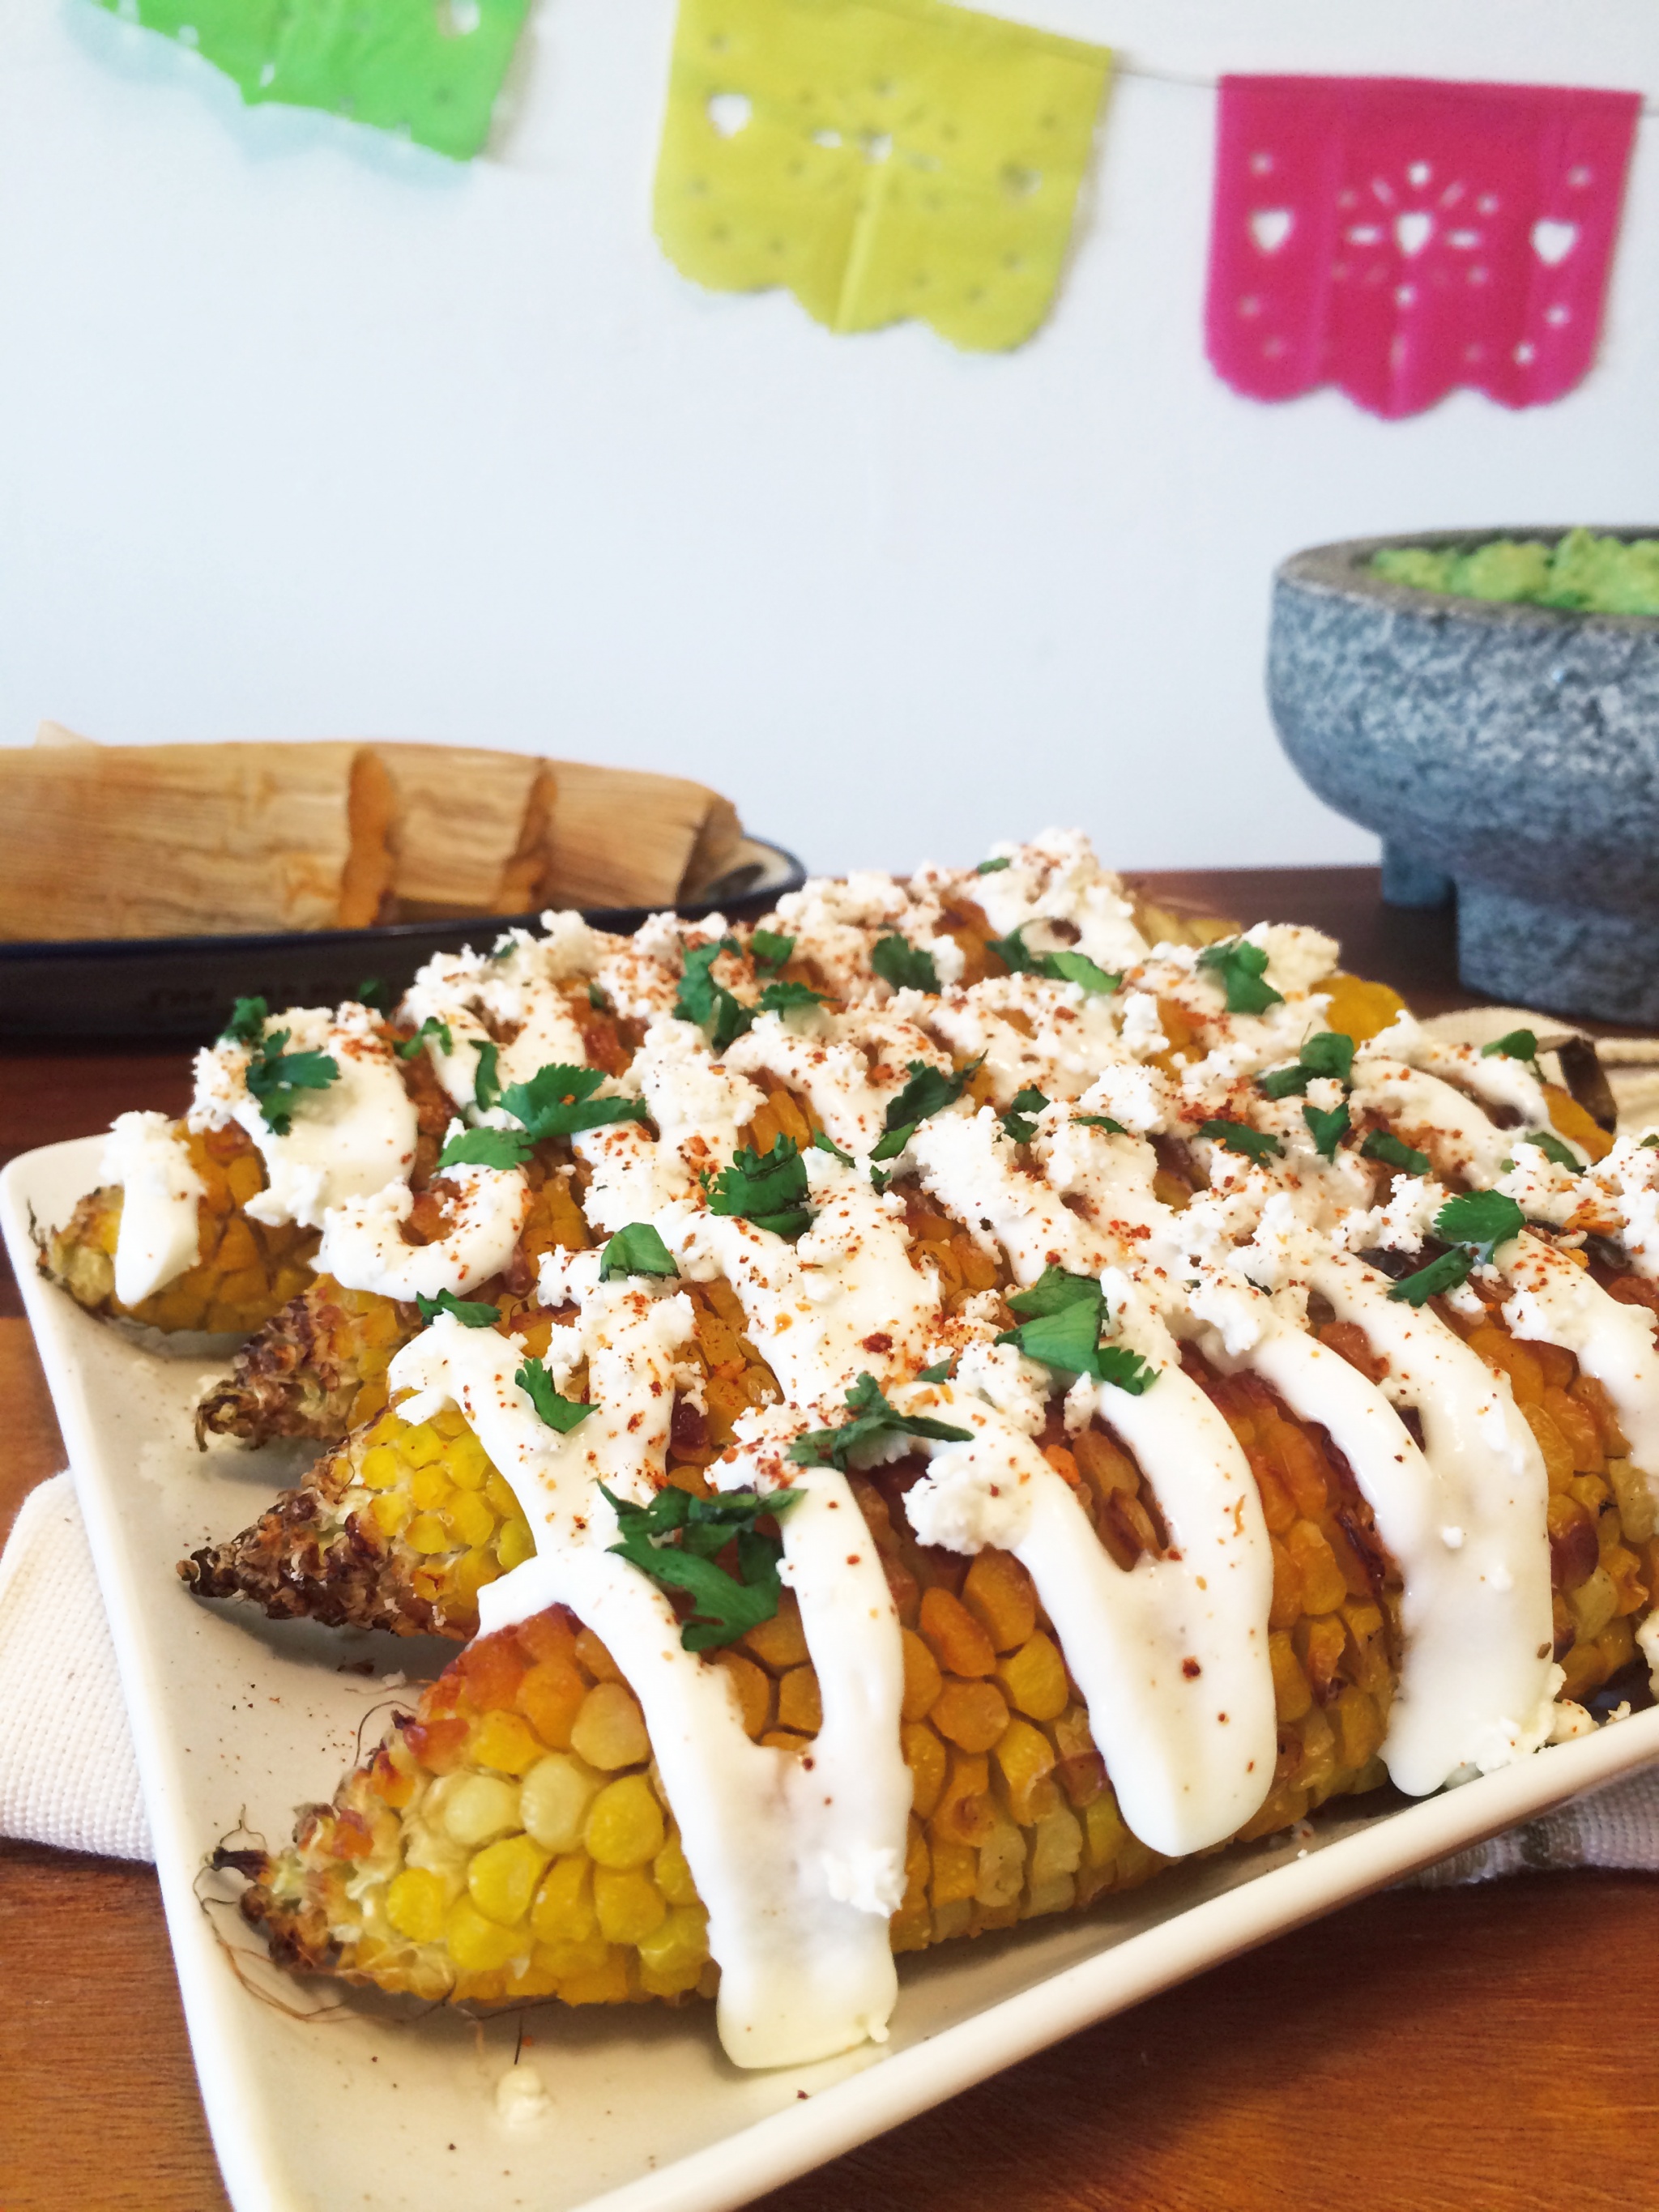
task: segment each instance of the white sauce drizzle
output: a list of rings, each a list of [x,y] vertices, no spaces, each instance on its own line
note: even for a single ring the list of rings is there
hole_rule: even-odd
[[[530,1193],[523,1170],[462,1166],[448,1169],[434,1189],[449,1197],[450,1225],[442,1237],[422,1247],[406,1242],[401,1232],[412,1211],[415,1197],[408,1183],[399,1182],[327,1210],[315,1266],[348,1288],[407,1302],[445,1291],[461,1294],[503,1270],[512,1257],[527,1213]]]
[[[490,1042],[489,1022],[517,1028],[515,1036],[498,1048],[495,1074],[500,1086],[527,1080],[547,1065],[583,1066],[586,1057],[582,1033],[556,982],[533,957],[533,941],[515,932],[508,953],[485,960],[471,953],[436,956],[420,971],[404,999],[402,1012],[418,1028],[429,1018],[447,1025],[454,1049],[447,1053],[438,1035],[428,1035],[423,1044],[441,1086],[457,1106],[474,1106],[480,1046]]]
[[[134,1307],[195,1265],[200,1254],[198,1200],[207,1194],[177,1126],[160,1112],[128,1112],[117,1116],[104,1146],[100,1181],[120,1184],[124,1197],[114,1260],[114,1295],[125,1307]]]
[[[1501,1310],[1515,1337],[1540,1340],[1573,1352],[1582,1370],[1605,1387],[1631,1448],[1632,1461],[1646,1475],[1650,1491],[1659,1498],[1659,1356],[1656,1356],[1654,1317],[1647,1310],[1613,1299],[1588,1273],[1534,1235],[1522,1234],[1495,1255],[1510,1292]]]

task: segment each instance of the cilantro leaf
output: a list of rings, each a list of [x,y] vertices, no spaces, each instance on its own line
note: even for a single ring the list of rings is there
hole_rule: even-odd
[[[975,873],[981,877],[1006,870],[1012,866],[1011,859],[1006,857],[987,859],[975,865]]]
[[[269,1017],[268,1002],[262,997],[240,997],[235,1000],[232,1012],[222,1033],[222,1039],[256,1044],[262,1036]]]
[[[805,1167],[794,1140],[781,1133],[764,1156],[750,1147],[738,1147],[730,1165],[711,1183],[705,1175],[704,1184],[710,1211],[720,1216],[746,1218],[760,1228],[788,1238],[799,1237],[811,1223]]]
[[[586,989],[590,1007],[595,1011],[609,1013],[612,1011],[611,1003],[606,992],[597,981],[590,981]]]
[[[256,1100],[267,1127],[278,1136],[289,1133],[294,1103],[298,1092],[323,1090],[339,1078],[338,1063],[330,1055],[317,1050],[283,1052],[291,1033],[284,1029],[265,1036],[244,1072],[248,1093]]]
[[[846,1402],[854,1418],[839,1427],[810,1432],[794,1440],[787,1454],[793,1462],[808,1466],[829,1464],[845,1473],[854,1455],[901,1435],[951,1442],[971,1442],[973,1431],[926,1417],[907,1417],[899,1413],[886,1399],[872,1375],[865,1370],[846,1394]]]
[[[1097,1278],[1065,1271],[1053,1265],[1047,1267],[1036,1283],[1025,1290],[1011,1293],[1006,1301],[1012,1311],[1024,1321],[1060,1312],[1079,1304],[1091,1304],[1097,1308],[1104,1306],[1104,1295]]]
[[[884,1194],[893,1179],[891,1171],[885,1172],[878,1166],[872,1165],[870,1169],[870,1182],[878,1194]]]
[[[1121,1346],[1107,1345],[1097,1347],[1093,1370],[1097,1379],[1111,1384],[1132,1396],[1140,1396],[1158,1378],[1158,1370],[1138,1354]]]
[[[1362,1155],[1415,1176],[1421,1176],[1428,1171],[1431,1163],[1427,1155],[1409,1146],[1389,1132],[1376,1129],[1367,1135],[1360,1148]]]
[[[427,1018],[413,1036],[395,1044],[393,1048],[398,1057],[407,1062],[419,1056],[428,1036],[436,1036],[445,1055],[453,1054],[454,1048],[452,1033],[448,1024],[435,1018]]]
[[[532,1140],[525,1131],[493,1128],[478,1128],[464,1130],[446,1142],[437,1164],[439,1173],[451,1167],[471,1165],[503,1170],[521,1166],[533,1148]]]
[[[1283,1003],[1283,995],[1264,980],[1267,959],[1266,949],[1240,938],[1206,946],[1199,955],[1196,967],[1217,973],[1225,988],[1227,1011],[1236,1013],[1261,1014],[1273,1004]]]
[[[474,1103],[480,1111],[489,1110],[500,1103],[501,1088],[498,1074],[499,1047],[493,1041],[483,1041],[477,1044],[474,1089]]]
[[[910,944],[903,936],[894,933],[879,939],[872,949],[871,960],[875,974],[896,991],[907,988],[935,994],[941,988],[933,955]]]
[[[935,1364],[919,1370],[916,1379],[921,1382],[933,1383],[942,1382],[949,1379],[954,1362],[954,1355],[949,1356]]]
[[[1099,1338],[1108,1316],[1104,1295],[1097,1280],[1050,1267],[1034,1286],[1009,1298],[1011,1309],[1026,1316],[1018,1327],[998,1336],[997,1343],[1014,1343],[1024,1355],[1062,1373],[1087,1374],[1139,1396],[1157,1378],[1155,1370],[1139,1355],[1121,1346],[1100,1346]]]
[[[1109,1133],[1128,1135],[1133,1133],[1111,1116],[1103,1115],[1079,1115],[1073,1117],[1074,1126],[1102,1128]]]
[[[793,953],[796,941],[795,937],[758,927],[752,933],[750,943],[751,955],[757,966],[775,970],[786,963]]]
[[[1502,1056],[1528,1064],[1534,1077],[1541,1081],[1541,1073],[1537,1065],[1538,1044],[1535,1033],[1522,1027],[1481,1048],[1481,1057]]]
[[[514,1381],[529,1395],[540,1420],[560,1434],[568,1434],[598,1408],[592,1403],[567,1400],[558,1393],[550,1373],[540,1361],[526,1358],[515,1373]]]
[[[1016,1094],[1008,1109],[1000,1117],[1003,1127],[1017,1143],[1029,1143],[1036,1132],[1036,1122],[1032,1116],[1041,1112],[1051,1102],[1036,1086],[1027,1085]]]
[[[358,985],[356,995],[357,1002],[383,1013],[389,1012],[392,995],[388,985],[380,978],[371,976],[364,979]]]
[[[1269,1099],[1279,1101],[1289,1097],[1304,1094],[1312,1078],[1312,1071],[1299,1062],[1267,1072],[1256,1079],[1257,1089]]]
[[[1293,1066],[1275,1070],[1258,1078],[1258,1088],[1268,1097],[1277,1099],[1304,1093],[1310,1082],[1316,1078],[1331,1078],[1350,1085],[1355,1046],[1353,1039],[1342,1032],[1325,1031],[1310,1036],[1303,1045],[1298,1060]]]
[[[1411,1275],[1392,1284],[1387,1294],[1390,1300],[1420,1307],[1431,1298],[1455,1288],[1468,1279],[1474,1265],[1473,1256],[1465,1249],[1455,1247]]]
[[[682,1648],[693,1652],[725,1646],[776,1614],[782,1590],[778,1569],[781,1541],[758,1530],[757,1521],[785,1513],[804,1493],[791,1489],[764,1494],[738,1491],[702,1499],[671,1486],[662,1491],[644,1508],[620,1498],[601,1484],[601,1492],[617,1515],[620,1540],[609,1547],[661,1585],[687,1590],[693,1601],[691,1613],[681,1626]],[[735,1577],[716,1564],[714,1555],[735,1540],[739,1571]]]
[[[1583,1164],[1559,1137],[1548,1129],[1523,1132],[1514,1139],[1516,1143],[1531,1145],[1544,1153],[1547,1159],[1577,1175],[1583,1172]]]
[[[1225,1148],[1258,1163],[1280,1154],[1282,1147],[1278,1138],[1269,1133],[1258,1131],[1237,1121],[1224,1118],[1211,1118],[1200,1125],[1198,1133],[1218,1142]]]
[[[755,1010],[743,1005],[729,989],[715,981],[711,969],[722,952],[740,953],[741,948],[730,935],[684,953],[681,986],[674,1009],[676,1018],[690,1020],[710,1030],[713,1048],[718,1054],[752,1026]]]
[[[654,1226],[647,1221],[629,1223],[613,1235],[605,1247],[600,1267],[601,1281],[632,1275],[672,1278],[678,1274],[677,1263]]]
[[[884,1135],[869,1155],[872,1161],[884,1161],[901,1155],[919,1123],[945,1109],[959,1098],[982,1062],[983,1056],[950,1075],[927,1063],[916,1060],[908,1063],[909,1079],[885,1110]]]
[[[507,1085],[499,1103],[520,1122],[533,1144],[557,1136],[567,1136],[627,1120],[646,1120],[647,1112],[641,1100],[626,1097],[596,1097],[592,1095],[604,1079],[603,1070],[550,1063],[526,1081]]]
[[[1659,1133],[1651,1132],[1638,1141],[1638,1149],[1651,1149],[1659,1148]]]
[[[848,1167],[855,1167],[857,1164],[854,1157],[835,1143],[823,1130],[820,1129],[814,1133],[811,1141],[813,1148],[824,1152]]]
[[[1024,933],[1030,922],[1018,926],[1005,938],[991,940],[988,949],[1000,956],[1012,973],[1030,973],[1052,980],[1078,983],[1089,992],[1109,994],[1121,988],[1123,975],[1105,971],[1086,956],[1067,949],[1047,953],[1033,951],[1024,945]]]
[[[496,1306],[487,1302],[462,1300],[453,1292],[445,1289],[432,1297],[417,1292],[415,1302],[423,1321],[430,1324],[441,1314],[448,1314],[465,1327],[474,1328],[492,1328],[499,1318],[499,1311]]]
[[[769,982],[763,990],[758,1010],[763,1012],[778,1012],[827,1003],[829,994],[819,992],[803,983],[787,981]]]
[[[1453,1196],[1442,1206],[1435,1219],[1435,1232],[1445,1243],[1471,1246],[1483,1263],[1489,1263],[1496,1246],[1519,1234],[1526,1226],[1524,1212],[1514,1200],[1497,1191],[1485,1190]]]
[[[1322,1109],[1308,1104],[1304,1109],[1304,1120],[1314,1140],[1316,1152],[1329,1161],[1334,1159],[1336,1145],[1351,1127],[1349,1107],[1345,1102],[1330,1109]]]

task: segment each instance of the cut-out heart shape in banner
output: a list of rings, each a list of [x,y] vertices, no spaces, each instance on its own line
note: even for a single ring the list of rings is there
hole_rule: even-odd
[[[1640,95],[1606,91],[1399,80],[1232,76],[1222,79],[1206,321],[1208,358],[1230,386],[1259,400],[1287,399],[1333,382],[1370,411],[1391,419],[1422,410],[1463,384],[1513,408],[1557,399],[1585,375],[1595,349]]]

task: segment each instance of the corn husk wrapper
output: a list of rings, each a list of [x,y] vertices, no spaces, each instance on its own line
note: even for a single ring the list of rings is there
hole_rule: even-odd
[[[550,871],[550,833],[557,784],[548,763],[532,756],[478,749],[375,741],[371,748],[389,775],[394,798],[395,895],[400,918],[410,920],[527,913],[542,902]]]
[[[744,841],[736,811],[730,802],[697,782],[653,774],[556,760],[557,793],[551,833],[551,882],[545,897],[550,905],[584,907],[660,907],[696,899],[741,858]]]

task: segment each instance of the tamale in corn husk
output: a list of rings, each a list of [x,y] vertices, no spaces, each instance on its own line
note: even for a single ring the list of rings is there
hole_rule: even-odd
[[[396,897],[399,920],[417,920],[528,913],[544,902],[550,875],[550,837],[557,786],[549,763],[533,756],[481,749],[375,741],[372,750],[389,772],[395,796]]]
[[[552,819],[550,904],[588,907],[665,906],[696,898],[741,858],[744,838],[732,803],[694,781],[644,772],[559,761],[550,763],[557,777],[557,799]]]

